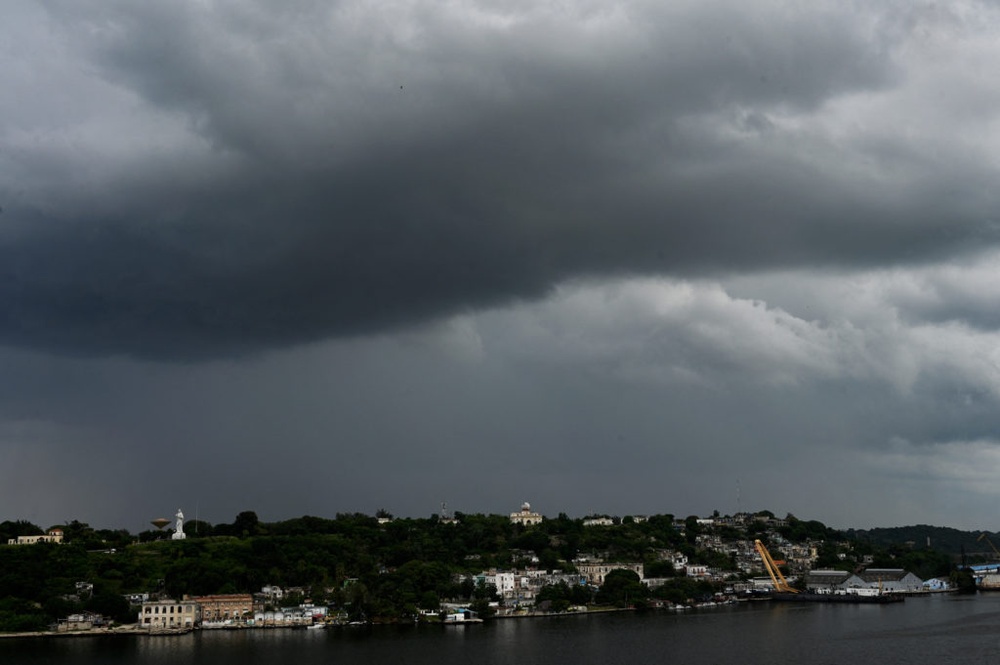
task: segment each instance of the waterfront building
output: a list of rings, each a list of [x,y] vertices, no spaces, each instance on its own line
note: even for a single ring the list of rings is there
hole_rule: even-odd
[[[829,592],[851,588],[861,588],[868,585],[861,578],[847,571],[827,569],[819,569],[810,571],[805,574],[806,582],[806,588],[820,592]]]
[[[71,614],[67,617],[58,621],[56,627],[56,632],[87,631],[92,630],[93,628],[106,625],[106,620],[102,615],[90,612],[84,612]]]
[[[201,621],[201,613],[199,604],[195,600],[187,599],[179,601],[168,599],[149,601],[143,602],[138,615],[138,623],[145,628],[192,628]]]
[[[876,569],[872,568],[856,574],[834,570],[817,570],[809,571],[806,575],[806,585],[810,590],[833,592],[855,592],[860,589],[882,590],[884,592],[903,592],[912,593],[924,590],[924,581],[912,573],[901,569]]]
[[[881,589],[885,592],[902,592],[911,593],[923,590],[923,580],[911,573],[903,569],[887,569],[869,568],[857,574],[869,586]]]
[[[193,599],[201,608],[202,620],[208,622],[221,622],[233,620],[239,620],[253,616],[253,598],[251,594],[218,594],[213,595],[194,597]]]
[[[952,589],[948,578],[940,577],[938,578],[931,578],[923,582],[922,587],[925,591],[944,591]]]

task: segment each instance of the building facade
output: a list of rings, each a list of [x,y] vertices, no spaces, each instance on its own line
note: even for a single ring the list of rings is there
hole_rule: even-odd
[[[614,521],[609,516],[593,516],[583,519],[583,526],[587,527],[594,526],[614,526]]]
[[[510,521],[515,524],[519,524],[527,526],[535,525],[541,523],[543,519],[540,513],[532,512],[529,502],[524,502],[521,507],[521,510],[510,514]]]
[[[602,585],[607,574],[614,570],[628,570],[634,572],[639,576],[640,580],[644,579],[644,568],[642,563],[575,563],[577,569],[581,575],[585,576],[589,584]]]
[[[254,611],[252,594],[217,594],[219,595],[200,596],[192,599],[200,605],[202,620],[208,622],[220,622],[234,620],[243,620],[247,618],[253,618]]]
[[[55,528],[49,530],[47,534],[43,535],[27,536],[21,536],[8,540],[8,545],[18,545],[33,544],[41,542],[49,542],[61,544],[63,540],[63,530]]]
[[[138,615],[138,622],[142,627],[152,629],[175,628],[192,628],[201,621],[201,615],[198,603],[187,599],[179,601],[168,599],[163,600],[143,602]]]

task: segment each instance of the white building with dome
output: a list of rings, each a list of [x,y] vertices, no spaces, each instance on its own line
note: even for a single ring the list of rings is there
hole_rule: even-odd
[[[540,524],[543,519],[542,515],[536,512],[532,512],[530,504],[528,502],[524,502],[521,507],[521,510],[510,514],[510,521],[515,524],[519,524],[527,526]]]

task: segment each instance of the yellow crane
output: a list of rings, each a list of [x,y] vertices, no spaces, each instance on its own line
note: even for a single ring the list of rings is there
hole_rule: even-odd
[[[988,543],[996,555],[998,560],[1000,560],[1000,552],[997,548],[987,536],[987,532],[983,532],[977,539],[977,542],[984,540]]]
[[[767,549],[764,545],[761,540],[757,539],[754,544],[771,579],[776,592],[789,593],[798,593],[798,590],[790,586]]]

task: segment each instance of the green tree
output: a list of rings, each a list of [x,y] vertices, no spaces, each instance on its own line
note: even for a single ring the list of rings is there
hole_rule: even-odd
[[[184,531],[188,538],[208,537],[213,535],[213,528],[211,523],[201,520],[193,519],[195,520],[187,520],[184,525]]]
[[[120,594],[107,591],[98,591],[84,605],[85,609],[102,615],[120,623],[133,623],[135,619],[135,613],[126,599]]]
[[[427,591],[422,594],[419,604],[420,609],[435,611],[440,609],[440,600],[436,593],[432,591]]]
[[[676,571],[672,563],[669,561],[656,560],[648,563],[644,565],[644,569],[646,577],[654,578],[673,577],[676,575]]]
[[[9,540],[17,538],[21,536],[29,536],[42,535],[45,533],[42,528],[25,520],[17,520],[15,521],[6,521],[0,522],[0,544],[6,544]]]
[[[259,531],[259,520],[255,512],[251,511],[245,511],[238,514],[233,525],[233,535],[244,538],[257,535]]]
[[[639,575],[633,571],[622,569],[618,569],[608,572],[596,596],[596,603],[612,605],[619,607],[626,607],[645,600],[648,596],[648,590],[641,582]]]

